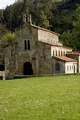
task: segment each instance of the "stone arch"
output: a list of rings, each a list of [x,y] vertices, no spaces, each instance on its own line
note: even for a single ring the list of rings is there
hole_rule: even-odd
[[[29,62],[25,62],[23,66],[23,74],[26,75],[33,75],[33,73],[32,64]]]

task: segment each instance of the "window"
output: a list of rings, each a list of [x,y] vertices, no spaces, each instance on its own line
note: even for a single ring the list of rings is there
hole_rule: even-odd
[[[56,51],[56,57],[57,55],[57,49]]]
[[[28,39],[28,50],[30,50],[30,41]]]
[[[53,51],[53,57],[54,55],[54,49]]]
[[[27,48],[27,41],[25,39],[24,44],[25,51]]]
[[[62,52],[59,51],[59,57],[61,54],[60,53]]]
[[[27,42],[25,39],[24,44],[24,49],[26,50],[30,50],[30,41],[28,40]]]
[[[67,65],[67,70],[68,72],[69,68]]]
[[[71,67],[70,65],[70,69],[71,71]]]
[[[63,52],[61,50],[61,56],[63,56]]]

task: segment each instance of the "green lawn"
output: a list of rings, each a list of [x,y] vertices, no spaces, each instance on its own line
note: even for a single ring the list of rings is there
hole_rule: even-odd
[[[0,81],[0,120],[80,120],[80,76],[74,75],[76,76],[72,76],[72,75],[70,76],[63,76],[45,77],[41,77],[22,79],[18,80]]]

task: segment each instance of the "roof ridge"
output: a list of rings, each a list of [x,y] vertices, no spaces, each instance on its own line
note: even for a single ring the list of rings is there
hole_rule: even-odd
[[[38,26],[37,26],[33,24],[31,24],[31,26],[42,30],[50,32],[57,35],[61,35],[59,33],[51,31],[51,30]]]

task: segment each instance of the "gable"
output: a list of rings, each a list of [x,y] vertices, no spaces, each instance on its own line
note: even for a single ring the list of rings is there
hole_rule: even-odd
[[[48,43],[54,45],[56,45],[57,44],[59,40],[58,35],[54,33],[54,35],[52,32],[44,31],[40,29],[38,29],[38,40],[43,42]]]

